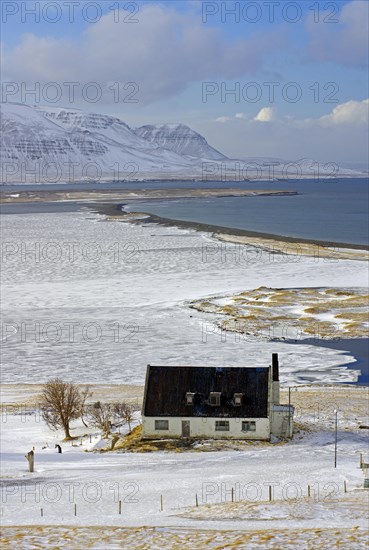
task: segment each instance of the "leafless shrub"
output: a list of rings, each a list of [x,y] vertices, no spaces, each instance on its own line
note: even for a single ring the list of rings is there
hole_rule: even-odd
[[[118,421],[127,423],[130,431],[131,431],[131,425],[135,411],[137,410],[134,405],[123,402],[119,403],[114,403],[113,408],[115,417]]]
[[[86,408],[87,416],[91,425],[97,428],[102,431],[104,436],[108,436],[110,433],[112,428],[114,416],[113,410],[113,406],[108,403],[102,403],[98,401],[91,405]]]
[[[102,403],[99,401],[86,407],[86,415],[91,425],[102,431],[105,436],[108,436],[113,429],[128,423],[129,431],[131,431],[131,425],[136,408],[135,406],[124,402],[106,403]]]

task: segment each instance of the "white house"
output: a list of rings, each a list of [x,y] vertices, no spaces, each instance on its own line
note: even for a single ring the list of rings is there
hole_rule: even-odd
[[[292,437],[293,427],[293,406],[280,404],[278,354],[273,354],[271,367],[207,367],[185,366],[158,366],[148,365],[142,414],[142,437],[146,439],[173,438],[205,438],[270,440],[271,435],[286,437]]]

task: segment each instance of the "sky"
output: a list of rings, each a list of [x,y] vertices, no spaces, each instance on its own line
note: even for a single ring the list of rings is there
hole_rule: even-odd
[[[202,133],[211,144],[232,158],[265,156],[289,159],[306,158],[349,165],[368,164],[368,1],[362,0],[329,2],[268,0],[250,1],[116,1],[60,0],[26,1],[2,0],[1,7],[2,100],[79,109],[117,116],[133,127],[164,122],[181,122]]]

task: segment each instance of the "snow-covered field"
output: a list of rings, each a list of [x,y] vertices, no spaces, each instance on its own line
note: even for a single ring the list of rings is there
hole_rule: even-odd
[[[72,434],[84,436],[63,445],[63,454],[56,453],[55,443],[61,442],[62,434],[48,431],[37,412],[15,407],[17,402],[31,402],[37,387],[24,384],[39,384],[56,375],[80,383],[106,384],[101,390],[108,401],[110,384],[143,384],[146,364],[269,365],[271,352],[279,352],[282,384],[357,381],[358,371],[340,366],[349,360],[339,352],[315,346],[289,344],[217,331],[212,316],[189,308],[190,301],[217,295],[229,295],[262,286],[278,288],[326,287],[363,288],[367,282],[367,265],[361,261],[275,255],[267,253],[247,254],[241,263],[230,247],[225,257],[218,242],[205,233],[153,225],[138,226],[105,219],[87,210],[79,213],[10,215],[2,217],[2,361],[3,401],[10,404],[2,410],[2,493],[1,518],[4,529],[3,548],[180,548],[333,548],[364,548],[367,538],[367,491],[363,487],[364,473],[359,467],[359,452],[367,453],[366,430],[359,429],[359,424],[369,425],[365,388],[350,387],[350,394],[336,394],[337,390],[316,388],[317,394],[294,393],[292,403],[297,404],[297,434],[292,442],[253,443],[239,450],[140,453],[88,452],[106,446],[95,432],[74,425]],[[339,406],[338,463],[334,469],[333,407]],[[24,454],[35,446],[35,474],[28,473]],[[134,399],[139,393],[137,386],[127,388],[127,396]],[[269,486],[273,487],[270,503]]]
[[[367,391],[363,388],[303,388],[293,394],[292,402],[297,405],[296,432],[293,442],[252,442],[242,450],[210,452],[102,453],[85,452],[100,447],[97,436],[82,426],[74,428],[73,435],[86,434],[84,438],[62,444],[63,454],[58,454],[54,447],[55,442],[61,442],[62,433],[50,432],[37,414],[2,414],[2,496],[1,513],[5,539],[9,541],[9,549],[18,540],[22,542],[22,548],[38,548],[37,544],[71,548],[123,548],[116,527],[127,527],[127,538],[135,548],[190,548],[192,542],[198,548],[208,540],[216,548],[231,548],[251,542],[263,548],[278,548],[279,543],[291,549],[298,539],[307,548],[329,548],[338,542],[345,548],[364,548],[368,527],[367,507],[369,492],[363,488],[364,472],[359,468],[360,452],[367,461],[367,434],[358,426],[368,424],[367,407]],[[343,403],[338,415],[338,461],[334,469],[334,418],[331,407],[337,402]],[[35,474],[28,473],[24,453],[35,446]],[[110,530],[105,529],[100,536],[98,526],[111,526]],[[51,525],[68,527],[49,529]]]
[[[335,350],[303,345],[296,346],[219,332],[209,315],[187,308],[190,301],[216,295],[232,294],[262,286],[278,288],[325,287],[366,287],[368,274],[366,262],[300,256],[274,255],[265,252],[253,254],[251,247],[241,259],[229,243],[226,255],[217,240],[195,231],[151,225],[138,226],[116,221],[105,222],[102,216],[86,211],[77,213],[11,215],[2,217],[2,383],[42,383],[53,374],[77,382],[143,384],[146,364],[269,365],[271,352],[280,352],[282,383],[357,381],[358,371],[340,367],[351,360]],[[296,333],[291,326],[291,338]]]
[[[120,550],[124,548],[167,550],[178,549],[201,550],[205,548],[210,550],[231,549],[235,548],[248,549],[282,548],[287,549],[301,548],[315,550],[329,549],[333,547],[342,548],[363,549],[367,548],[367,532],[359,529],[284,529],[243,531],[229,530],[208,530],[173,528],[143,528],[96,527],[83,528],[46,526],[30,527],[26,528],[14,528],[6,529],[6,535],[3,539],[3,548],[13,548],[12,544],[23,544],[25,548],[41,548],[49,547],[66,548],[75,550],[100,549]]]

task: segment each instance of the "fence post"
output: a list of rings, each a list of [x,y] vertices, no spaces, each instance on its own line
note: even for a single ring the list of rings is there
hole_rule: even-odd
[[[33,473],[34,471],[34,452],[32,449],[31,451],[26,454],[25,457],[28,461],[29,467],[29,472]]]
[[[196,507],[198,507],[198,497],[197,492],[195,496],[196,498],[195,497]]]

